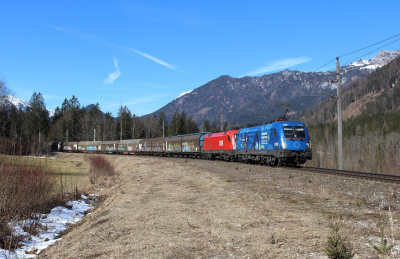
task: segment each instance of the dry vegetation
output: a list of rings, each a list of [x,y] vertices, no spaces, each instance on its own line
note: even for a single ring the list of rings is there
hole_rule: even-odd
[[[81,162],[63,161],[47,158],[33,158],[13,156],[0,156],[0,248],[4,248],[9,249],[18,246],[18,242],[22,237],[13,235],[9,226],[9,222],[17,220],[32,219],[29,224],[24,226],[24,230],[30,233],[35,234],[41,226],[36,220],[38,218],[36,214],[48,213],[53,208],[59,205],[63,205],[68,201],[72,199],[76,199],[79,194],[79,185],[84,182],[82,176],[87,176],[85,165]]]
[[[378,253],[368,244],[369,240],[379,245],[380,240],[380,227],[382,223],[388,236],[392,236],[389,221],[389,206],[392,212],[394,239],[398,241],[400,233],[399,218],[399,209],[400,189],[397,185],[287,170],[247,164],[189,159],[180,159],[128,156],[112,156],[112,162],[119,177],[109,177],[101,182],[90,185],[91,192],[103,193],[104,202],[71,231],[63,236],[63,240],[41,254],[40,258],[241,258],[327,258],[324,251],[331,232],[329,227],[332,220],[339,220],[344,227],[341,231],[353,248],[356,258],[378,258]],[[60,154],[65,160],[84,160],[83,155],[77,154]]]

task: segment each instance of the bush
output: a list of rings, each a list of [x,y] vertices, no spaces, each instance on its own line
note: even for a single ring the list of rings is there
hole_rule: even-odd
[[[89,172],[89,176],[92,183],[95,183],[98,178],[102,178],[110,176],[114,176],[116,174],[115,171],[114,167],[108,160],[101,156],[91,156],[88,158],[90,166]]]
[[[0,159],[0,237],[2,246],[6,245],[5,237],[10,234],[8,224],[11,220],[15,220],[29,218],[32,213],[42,213],[50,209],[54,200],[53,193],[56,181],[54,175],[41,165],[29,165],[23,161],[14,159],[3,155]]]
[[[343,224],[341,224],[339,220],[334,220],[336,221],[331,222],[329,226],[331,230],[331,234],[328,238],[328,241],[324,249],[327,256],[331,259],[348,259],[353,258],[355,254],[353,253],[351,244],[348,242],[346,236],[345,236],[339,231],[343,228]]]

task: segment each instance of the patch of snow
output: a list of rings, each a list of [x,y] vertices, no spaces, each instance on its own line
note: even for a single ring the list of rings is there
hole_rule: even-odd
[[[25,112],[27,107],[31,104],[30,103],[29,101],[25,101],[15,97],[11,96],[7,96],[7,100],[18,109],[20,109]],[[46,109],[49,115],[49,117],[53,117],[55,112],[55,111],[47,109]]]
[[[374,70],[381,67],[382,66],[374,65],[369,65],[367,66],[359,68],[362,69],[373,69]]]
[[[31,156],[24,156],[22,157],[36,158],[42,159],[46,158],[51,159],[57,159],[54,157],[45,157]]]
[[[189,90],[191,91],[184,92],[183,91],[180,95],[173,99],[174,100],[178,99],[187,94],[191,93],[193,90]]]
[[[330,84],[327,82],[323,82],[325,83],[320,84],[320,88],[325,88],[329,87]]]
[[[374,58],[367,60],[360,59],[356,62],[351,63],[348,67],[358,67],[361,69],[369,69],[374,70],[378,68],[382,67],[394,59],[399,55],[400,55],[400,50],[389,51],[383,50],[379,52],[378,52],[377,56]]]
[[[11,252],[7,250],[0,249],[0,259],[15,258],[34,258],[44,249],[62,239],[57,237],[59,234],[68,229],[67,224],[73,224],[79,221],[83,218],[85,212],[93,207],[87,199],[92,197],[92,194],[88,197],[82,195],[83,200],[69,202],[66,204],[73,207],[70,209],[60,206],[53,208],[49,214],[42,214],[38,220],[45,230],[41,230],[38,236],[31,235],[23,230],[23,226],[34,223],[34,219],[31,219],[17,222],[13,222],[12,226],[16,235],[21,235],[25,237],[21,243],[23,247],[18,248]],[[38,219],[39,215],[37,215]]]

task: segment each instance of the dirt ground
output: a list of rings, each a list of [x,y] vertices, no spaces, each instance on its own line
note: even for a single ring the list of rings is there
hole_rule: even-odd
[[[102,194],[104,201],[78,224],[73,226],[57,243],[40,254],[39,258],[326,258],[324,249],[330,230],[328,226],[332,219],[339,219],[344,225],[343,234],[347,236],[356,254],[355,258],[378,258],[378,255],[367,242],[371,240],[379,245],[379,228],[383,223],[387,235],[391,237],[391,230],[389,216],[389,206],[393,220],[394,239],[400,244],[399,208],[400,190],[399,185],[309,173],[257,165],[183,158],[168,158],[133,156],[107,156],[115,165],[119,174],[116,179],[87,187],[89,192]],[[85,162],[83,154],[59,154],[57,158]]]

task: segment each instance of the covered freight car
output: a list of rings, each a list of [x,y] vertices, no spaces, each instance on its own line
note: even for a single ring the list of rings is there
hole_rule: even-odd
[[[116,140],[112,141],[101,141],[98,145],[98,151],[104,153],[114,153],[118,152],[118,145],[119,141],[115,141]]]
[[[166,152],[168,155],[172,155],[176,156],[177,155],[181,155],[182,151],[182,139],[184,136],[180,135],[182,136],[176,136],[170,137],[166,139]]]
[[[98,146],[100,142],[101,141],[82,141],[78,143],[78,151],[87,153],[85,152],[93,153],[98,151]]]
[[[134,154],[140,151],[140,141],[143,139],[129,139],[127,140],[122,140],[118,142],[118,151],[124,154]]]
[[[151,143],[150,148],[151,146],[150,152],[154,154],[159,154],[157,155],[164,154],[166,151],[166,141],[167,137],[162,137],[158,138],[155,138],[151,139]]]
[[[78,142],[63,142],[62,149],[62,151],[67,152],[77,152],[78,150]]]
[[[181,150],[183,155],[187,155],[196,157],[200,157],[201,156],[202,148],[204,142],[204,138],[207,133],[197,133],[193,134],[189,134],[184,136],[181,140]]]

